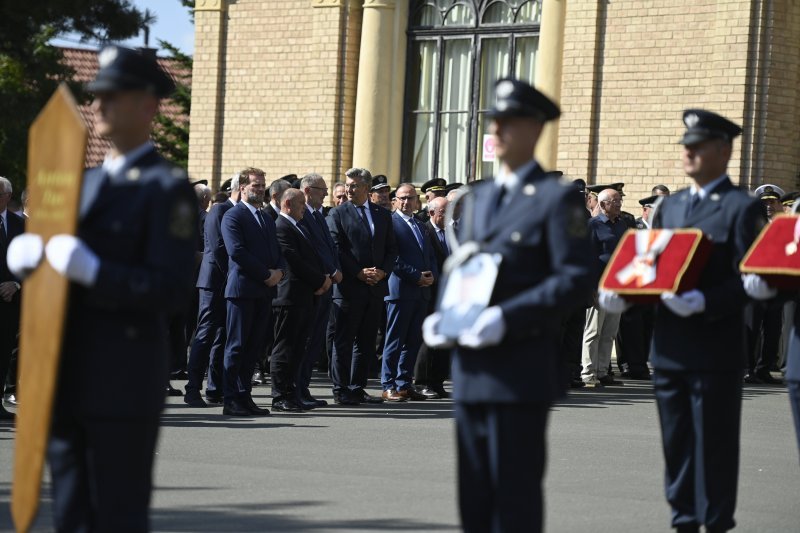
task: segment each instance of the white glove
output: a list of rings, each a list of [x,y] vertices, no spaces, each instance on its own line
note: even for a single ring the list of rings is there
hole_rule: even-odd
[[[778,291],[768,285],[768,284],[763,278],[756,274],[743,274],[741,277],[745,292],[752,298],[758,300],[767,300],[776,296]]]
[[[42,239],[38,234],[30,233],[23,233],[12,239],[8,247],[6,260],[10,272],[20,279],[24,279],[32,273],[42,260],[44,252],[44,245]]]
[[[598,294],[598,304],[601,308],[610,313],[620,314],[627,310],[632,306],[626,300],[614,292],[601,289]]]
[[[497,305],[483,310],[470,328],[459,336],[458,341],[459,345],[473,349],[478,349],[499,344],[502,340],[506,330],[506,326],[501,309]]]
[[[661,299],[665,306],[678,316],[687,317],[693,314],[702,313],[705,309],[705,298],[702,292],[698,290],[693,290],[677,295],[671,292],[665,292],[661,294]]]
[[[427,317],[424,321],[422,326],[423,338],[427,346],[431,348],[450,348],[453,344],[452,340],[436,332],[442,319],[441,313],[435,312]]]
[[[90,288],[95,284],[100,266],[100,261],[96,254],[80,239],[71,235],[62,234],[51,237],[45,248],[47,260],[55,270],[70,280]]]

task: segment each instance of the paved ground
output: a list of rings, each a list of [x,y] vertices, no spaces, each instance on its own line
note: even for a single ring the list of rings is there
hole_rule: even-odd
[[[453,427],[450,401],[438,401],[353,408],[332,407],[300,415],[276,414],[269,418],[242,420],[223,417],[218,409],[190,409],[173,397],[164,415],[158,454],[152,521],[154,531],[196,532],[305,531],[457,531]],[[668,532],[669,512],[662,493],[662,461],[656,412],[649,384],[633,383],[599,392],[577,391],[553,409],[549,433],[549,466],[546,480],[547,532]],[[778,387],[746,386],[743,413],[742,454],[737,519],[742,532],[800,532],[800,469],[785,389]],[[13,429],[0,425],[0,532],[11,528],[8,504],[10,490]],[[44,500],[35,531],[52,530],[49,500]],[[330,400],[329,390],[319,378],[315,394]],[[267,388],[257,387],[257,403],[266,404]]]

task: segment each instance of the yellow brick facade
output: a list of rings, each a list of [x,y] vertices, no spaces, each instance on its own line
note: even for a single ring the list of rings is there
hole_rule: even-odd
[[[793,190],[799,189],[800,153],[800,3],[790,0],[691,0],[616,2],[589,0],[543,0],[565,5],[561,83],[562,116],[557,136],[557,166],[568,175],[594,183],[625,182],[629,209],[658,182],[677,189],[688,184],[680,165],[681,110],[688,107],[702,107],[716,111],[743,125],[746,133],[736,141],[730,172],[734,180],[751,187],[769,181]],[[319,172],[334,182],[353,161],[355,112],[358,98],[357,89],[362,17],[368,6],[401,11],[392,0],[359,0],[237,0],[224,7],[224,0],[198,2],[190,149],[190,171],[195,178],[209,178],[215,183],[248,164],[263,167],[272,179],[287,173]],[[391,135],[392,143],[402,142],[398,135]]]

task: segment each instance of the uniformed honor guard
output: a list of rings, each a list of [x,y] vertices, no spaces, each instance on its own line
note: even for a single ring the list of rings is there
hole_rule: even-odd
[[[57,234],[43,248],[40,236],[26,233],[19,242],[20,252],[16,267],[22,273],[32,271],[44,255],[50,265],[72,282],[48,451],[52,483],[54,520],[57,531],[147,531],[154,453],[167,380],[168,346],[167,320],[190,302],[197,227],[197,200],[185,172],[162,158],[150,140],[150,129],[161,99],[173,92],[174,83],[149,54],[111,45],[100,52],[98,76],[86,87],[96,95],[91,107],[96,117],[96,131],[113,145],[102,166],[86,171],[81,196],[77,236]],[[119,380],[109,379],[110,368],[117,375],[136,378],[132,394],[119,394]]]
[[[489,265],[499,263],[494,283],[480,273],[464,294],[489,293],[488,303],[473,321],[455,325],[442,317],[461,306],[458,301],[452,309],[441,303],[438,311],[426,319],[423,329],[427,345],[435,348],[454,344],[453,381],[458,444],[459,502],[463,530],[470,532],[505,531],[539,532],[543,526],[542,480],[545,468],[545,433],[550,404],[564,392],[559,373],[557,343],[562,317],[590,295],[591,287],[589,245],[583,196],[567,181],[546,173],[532,156],[544,124],[560,115],[557,105],[527,83],[507,78],[496,83],[496,102],[490,112],[497,153],[503,164],[497,178],[472,185],[471,195],[466,198],[459,226],[459,242],[472,241],[467,247],[479,247],[481,253],[472,258],[488,257]],[[456,269],[448,274],[455,279],[469,280]],[[455,336],[447,333],[455,327],[459,330]],[[445,294],[452,280],[445,280]]]
[[[666,497],[672,509],[672,526],[680,532],[697,532],[702,524],[709,533],[733,529],[739,465],[740,420],[742,388],[742,370],[745,359],[744,308],[748,300],[737,266],[765,223],[758,201],[732,184],[726,172],[735,139],[743,131],[738,125],[717,114],[699,109],[689,109],[682,114],[686,130],[681,140],[684,172],[695,181],[692,186],[663,199],[652,221],[653,228],[699,228],[714,245],[696,288],[680,294],[664,293],[656,310],[651,356],[654,387],[660,420],[666,467]],[[601,306],[619,310],[620,296],[601,291]]]

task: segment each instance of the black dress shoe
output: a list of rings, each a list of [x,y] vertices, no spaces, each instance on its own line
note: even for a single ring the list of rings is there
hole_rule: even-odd
[[[417,391],[424,396],[429,399],[439,399],[440,397],[439,393],[438,393],[431,388],[426,386],[422,388]]]
[[[171,372],[170,379],[175,380],[187,380],[188,378],[188,372],[185,370],[180,370],[172,373]]]
[[[264,383],[266,383],[266,381],[263,375],[260,371],[255,371],[252,378],[252,385],[260,385]]]
[[[769,371],[763,370],[765,371],[757,371],[755,374],[756,376],[762,383],[772,385],[782,385],[783,381],[775,378],[771,375]]]
[[[6,420],[11,421],[15,420],[15,414],[8,411],[0,404],[0,420]]]
[[[169,396],[173,396],[175,397],[185,395],[178,389],[174,388],[171,384],[172,383],[168,383],[166,390],[166,394]]]
[[[224,404],[223,411],[223,415],[242,417],[248,417],[254,415],[249,408],[236,400],[232,400]]]
[[[763,382],[759,377],[754,374],[750,373],[749,373],[744,376],[744,382],[750,384],[763,384]]]
[[[307,401],[303,399],[298,399],[297,401],[296,399],[296,404],[304,411],[309,411],[314,409],[317,407],[316,403]]]
[[[355,400],[360,403],[375,404],[380,404],[384,402],[383,398],[380,397],[372,396],[363,390],[359,390],[352,395]]]
[[[302,412],[303,408],[298,404],[294,401],[290,399],[279,399],[272,402],[272,408],[274,411],[293,412]]]
[[[185,403],[191,407],[196,408],[205,408],[209,405],[203,400],[199,394],[195,393],[196,394],[186,394],[183,399],[184,403]]]
[[[613,374],[608,374],[608,375],[598,378],[599,382],[606,386],[620,386],[624,385],[624,382],[614,379]]]
[[[324,407],[328,405],[327,401],[315,398],[314,397],[309,395],[309,396],[303,398],[303,401],[314,404],[315,407]]]
[[[569,384],[569,388],[572,389],[585,388],[586,384],[582,379],[578,378],[573,378],[570,382]]]
[[[338,394],[334,393],[334,403],[345,406],[355,406],[359,405],[359,401],[355,399],[350,395],[345,393]]]
[[[651,374],[646,371],[629,371],[622,373],[622,377],[633,380],[647,381],[651,380]]]
[[[699,525],[693,523],[691,524],[683,524],[676,526],[677,533],[699,533]]]
[[[431,387],[430,389],[438,395],[440,399],[448,399],[452,397],[452,394],[446,391],[443,386],[441,387]]]
[[[250,410],[251,414],[259,416],[270,416],[270,411],[266,408],[262,408],[257,405],[251,397],[246,400],[245,404]]]
[[[205,397],[205,401],[209,404],[222,405],[223,403],[223,398],[222,396],[210,395],[206,394]]]

